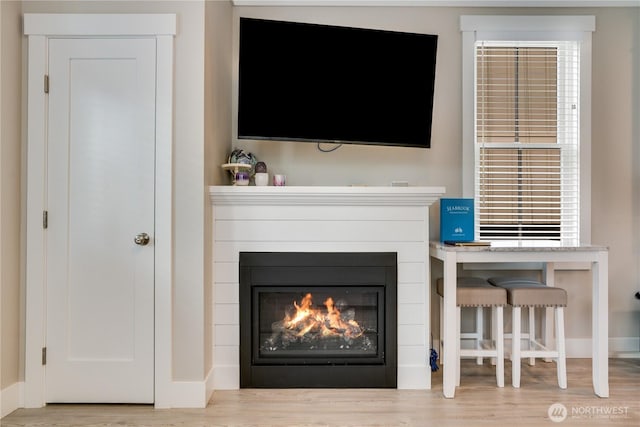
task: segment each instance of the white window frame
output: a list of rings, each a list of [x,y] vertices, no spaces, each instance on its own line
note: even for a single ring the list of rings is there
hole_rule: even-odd
[[[591,244],[591,91],[592,33],[595,29],[595,16],[491,16],[487,15],[477,16],[461,16],[460,25],[462,36],[463,146],[463,171],[462,175],[463,187],[463,197],[475,198],[475,47],[476,40],[517,41],[553,41],[580,40],[580,115],[579,119],[580,149],[579,167],[580,173],[579,244]]]

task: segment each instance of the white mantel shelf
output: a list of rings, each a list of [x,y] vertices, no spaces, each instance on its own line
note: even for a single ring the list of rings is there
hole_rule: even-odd
[[[445,187],[404,187],[332,186],[286,186],[282,187],[266,186],[262,187],[246,186],[210,186],[210,192],[211,202],[215,205],[257,205],[286,206],[299,205],[352,206],[429,206],[440,198],[445,192]]]

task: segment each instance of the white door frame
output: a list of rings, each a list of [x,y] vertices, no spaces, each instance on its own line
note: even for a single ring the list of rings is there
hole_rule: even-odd
[[[175,399],[172,378],[172,321],[171,308],[173,280],[172,208],[173,188],[172,182],[173,66],[173,39],[176,33],[176,14],[24,14],[24,34],[28,36],[27,182],[26,289],[26,338],[24,400],[25,407],[41,407],[46,404],[45,387],[45,368],[42,364],[42,350],[46,342],[46,309],[45,244],[46,234],[43,229],[43,212],[46,208],[46,139],[47,101],[43,86],[44,77],[47,73],[48,39],[53,38],[76,37],[137,37],[154,38],[157,44],[156,83],[156,101],[155,246],[155,352],[155,407],[171,407]]]

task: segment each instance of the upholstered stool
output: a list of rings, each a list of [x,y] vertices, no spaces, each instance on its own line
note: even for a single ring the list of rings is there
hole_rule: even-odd
[[[512,385],[517,388],[520,386],[521,358],[530,358],[530,364],[533,364],[536,357],[541,357],[555,359],[557,364],[557,375],[559,387],[563,389],[567,388],[565,343],[564,328],[564,308],[567,304],[567,294],[564,289],[547,286],[536,280],[524,278],[495,277],[487,279],[490,283],[507,291],[507,303],[512,306]],[[535,307],[554,307],[555,320],[556,350],[547,348],[548,343],[542,343],[535,338]],[[526,349],[522,350],[521,307],[527,307],[529,316],[529,329]]]
[[[481,365],[483,357],[491,357],[496,359],[496,379],[498,387],[504,387],[504,356],[503,309],[507,302],[506,293],[504,289],[493,286],[484,279],[472,277],[462,277],[457,279],[456,297],[457,313],[456,317],[458,337],[456,345],[457,362],[456,373],[456,384],[460,386],[460,357],[476,357]],[[461,313],[461,307],[477,307],[476,319],[476,333],[466,334],[460,333]],[[496,330],[492,334],[495,342],[488,345],[483,338],[482,311],[486,307],[492,307],[492,328]],[[476,340],[476,349],[461,349],[461,338],[472,339]],[[442,298],[444,295],[444,283],[441,277],[437,282],[437,292]],[[440,324],[442,333],[442,325],[443,301],[441,297],[440,302]]]

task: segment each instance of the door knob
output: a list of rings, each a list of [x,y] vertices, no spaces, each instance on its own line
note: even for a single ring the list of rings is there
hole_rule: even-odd
[[[149,243],[150,239],[149,235],[146,233],[140,233],[135,236],[134,241],[137,245],[145,246]]]

